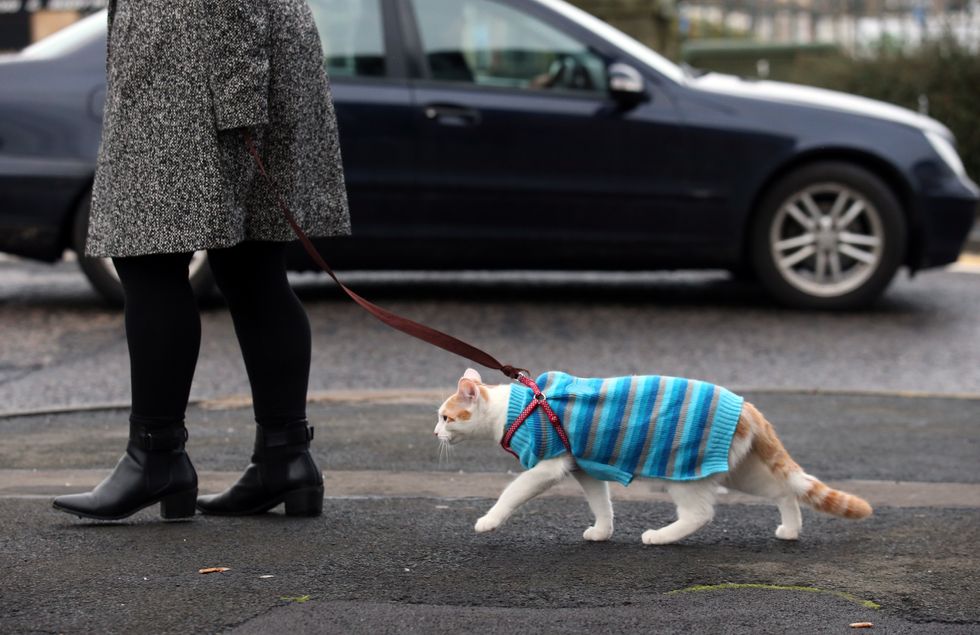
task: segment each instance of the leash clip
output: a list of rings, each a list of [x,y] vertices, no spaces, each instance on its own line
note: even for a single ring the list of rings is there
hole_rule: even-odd
[[[530,376],[530,372],[525,369],[517,369],[516,376],[513,378],[527,387],[532,389],[534,398],[537,402],[544,403],[547,401],[547,397],[540,389]]]

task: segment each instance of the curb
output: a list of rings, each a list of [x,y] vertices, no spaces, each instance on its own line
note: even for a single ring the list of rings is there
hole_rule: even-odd
[[[371,405],[399,404],[412,405],[439,404],[452,392],[452,388],[440,389],[333,390],[310,393],[307,404],[356,403]],[[768,387],[730,386],[730,390],[737,393],[819,396],[871,397],[905,399],[937,399],[961,401],[980,401],[980,393],[946,393],[906,390],[846,389],[812,389],[793,387]],[[129,410],[130,402],[104,402],[99,403],[39,408],[0,412],[0,420],[15,418],[111,410]],[[247,395],[228,395],[230,396],[191,400],[187,406],[210,411],[239,409],[252,407],[251,397]]]
[[[496,499],[501,491],[514,479],[514,472],[387,471],[383,470],[329,470],[324,473],[328,499],[424,499],[449,500]],[[866,498],[872,505],[881,507],[912,508],[980,509],[980,483],[896,481],[849,479],[826,481],[827,486]],[[0,469],[0,499],[44,498],[94,487],[112,471],[101,469]],[[609,487],[613,500],[639,502],[671,502],[672,498],[656,486],[627,487],[614,483]],[[238,471],[199,471],[202,492],[218,492],[232,485],[241,475]],[[772,505],[770,500],[733,491],[722,490],[718,502],[722,504],[753,505]],[[541,495],[581,499],[581,488],[573,479],[567,479]]]

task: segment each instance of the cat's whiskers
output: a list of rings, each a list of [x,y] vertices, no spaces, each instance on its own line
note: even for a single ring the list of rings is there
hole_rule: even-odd
[[[439,465],[442,466],[448,464],[453,452],[453,447],[447,439],[440,439],[439,452]]]

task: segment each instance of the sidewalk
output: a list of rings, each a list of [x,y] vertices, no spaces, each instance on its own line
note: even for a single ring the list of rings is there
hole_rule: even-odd
[[[977,538],[980,525],[980,429],[977,424],[980,400],[899,396],[745,392],[774,422],[790,453],[811,473],[870,499],[876,515],[858,524],[804,511],[804,532],[798,544],[775,540],[776,508],[745,497],[727,495],[712,524],[678,545],[657,548],[640,545],[639,533],[673,520],[673,506],[643,482],[616,491],[617,530],[610,543],[586,544],[580,537],[590,520],[585,502],[571,483],[528,505],[495,534],[476,535],[471,527],[520,465],[491,442],[458,445],[448,464],[439,465],[432,429],[438,400],[426,393],[342,395],[310,405],[318,455],[326,469],[328,499],[320,519],[286,519],[279,512],[256,518],[196,517],[190,522],[162,523],[155,507],[121,523],[88,523],[49,509],[51,495],[90,488],[106,474],[125,444],[125,410],[76,411],[0,418],[0,632],[369,632],[374,633],[491,632],[848,632],[851,622],[871,621],[884,632],[974,633],[980,628]],[[233,481],[251,453],[250,409],[232,401],[195,405],[188,413],[189,451],[199,471],[203,491],[216,491]],[[229,566],[228,572],[200,575],[200,567]]]

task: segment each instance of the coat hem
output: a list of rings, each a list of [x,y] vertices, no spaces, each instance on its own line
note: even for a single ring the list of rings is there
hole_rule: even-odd
[[[98,258],[127,257],[157,254],[194,252],[202,250],[230,248],[243,242],[278,242],[287,243],[300,241],[295,235],[284,237],[256,238],[243,235],[227,241],[192,241],[186,245],[161,247],[151,247],[146,249],[126,250],[122,254],[120,250],[108,249],[100,249],[90,250],[86,247],[83,257]],[[306,233],[310,239],[346,236],[352,235],[349,230],[341,229],[334,231],[319,231],[315,233]]]

